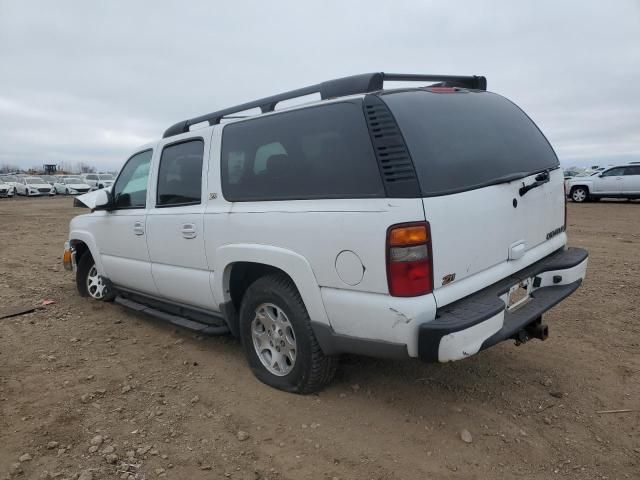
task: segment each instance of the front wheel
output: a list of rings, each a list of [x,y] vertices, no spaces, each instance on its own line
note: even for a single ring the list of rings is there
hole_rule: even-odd
[[[255,376],[264,383],[278,389],[290,392],[303,394],[315,392],[321,389],[332,380],[337,366],[337,357],[324,355],[314,335],[306,308],[297,289],[291,280],[285,274],[273,274],[258,279],[247,289],[240,310],[240,335],[248,362]]]
[[[90,253],[86,252],[80,259],[76,273],[76,284],[79,294],[84,297],[90,297],[95,300],[110,300],[112,296],[102,277],[98,273],[95,263]]]
[[[574,202],[581,203],[587,201],[588,197],[588,191],[586,188],[582,187],[575,187],[572,191],[571,193],[571,197]]]

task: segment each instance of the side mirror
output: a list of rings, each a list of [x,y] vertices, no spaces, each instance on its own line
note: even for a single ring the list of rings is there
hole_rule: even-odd
[[[105,189],[101,189],[95,192],[96,197],[94,210],[106,210],[108,211],[113,209],[113,198],[110,191]]]
[[[601,173],[597,175],[600,179],[601,178],[603,177],[603,173]]]

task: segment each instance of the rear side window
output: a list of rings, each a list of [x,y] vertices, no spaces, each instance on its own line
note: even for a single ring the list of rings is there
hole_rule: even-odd
[[[432,196],[454,193],[490,185],[508,179],[558,167],[559,162],[550,144],[531,119],[514,104],[503,97],[487,92],[434,93],[422,90],[415,90],[386,94],[381,96],[394,115],[410,151],[423,195]]]
[[[161,207],[199,204],[201,200],[202,168],[204,142],[200,139],[167,146],[163,149],[160,161],[158,176],[157,199],[156,206]]]
[[[221,167],[223,195],[229,201],[241,201],[379,197],[385,194],[360,103],[344,102],[292,111],[227,125],[223,130]]]

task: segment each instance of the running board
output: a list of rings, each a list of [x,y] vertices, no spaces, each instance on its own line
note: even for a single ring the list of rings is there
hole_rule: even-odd
[[[205,335],[224,335],[230,332],[226,325],[216,326],[203,323],[165,312],[121,296],[117,296],[114,301],[118,304],[122,306],[138,312],[143,313],[168,322],[174,325],[182,327],[199,333]]]

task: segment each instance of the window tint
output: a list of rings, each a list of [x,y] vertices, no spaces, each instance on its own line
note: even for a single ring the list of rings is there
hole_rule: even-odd
[[[640,166],[630,166],[625,168],[625,175],[640,175]]]
[[[624,175],[624,170],[626,170],[622,167],[617,167],[619,168],[613,168],[604,172],[602,175],[603,177],[614,176],[620,176]]]
[[[494,183],[502,178],[515,177],[557,167],[559,162],[549,143],[533,122],[514,104],[501,96],[485,92],[434,93],[421,90],[385,94],[381,96],[394,115],[410,151],[423,195],[428,196],[441,195],[479,188]]]
[[[361,104],[344,102],[267,116],[227,125],[223,131],[221,166],[223,192],[226,200],[234,201],[303,199],[326,198],[357,198],[383,196],[384,192],[378,168],[365,122]]]
[[[145,208],[146,204],[146,197],[148,182],[150,162],[152,157],[152,149],[139,153],[131,157],[124,166],[113,188],[113,195],[115,208]]]
[[[161,156],[158,177],[157,200],[156,205],[160,207],[198,204],[201,200],[202,166],[204,144],[203,140],[193,140],[165,147]]]

